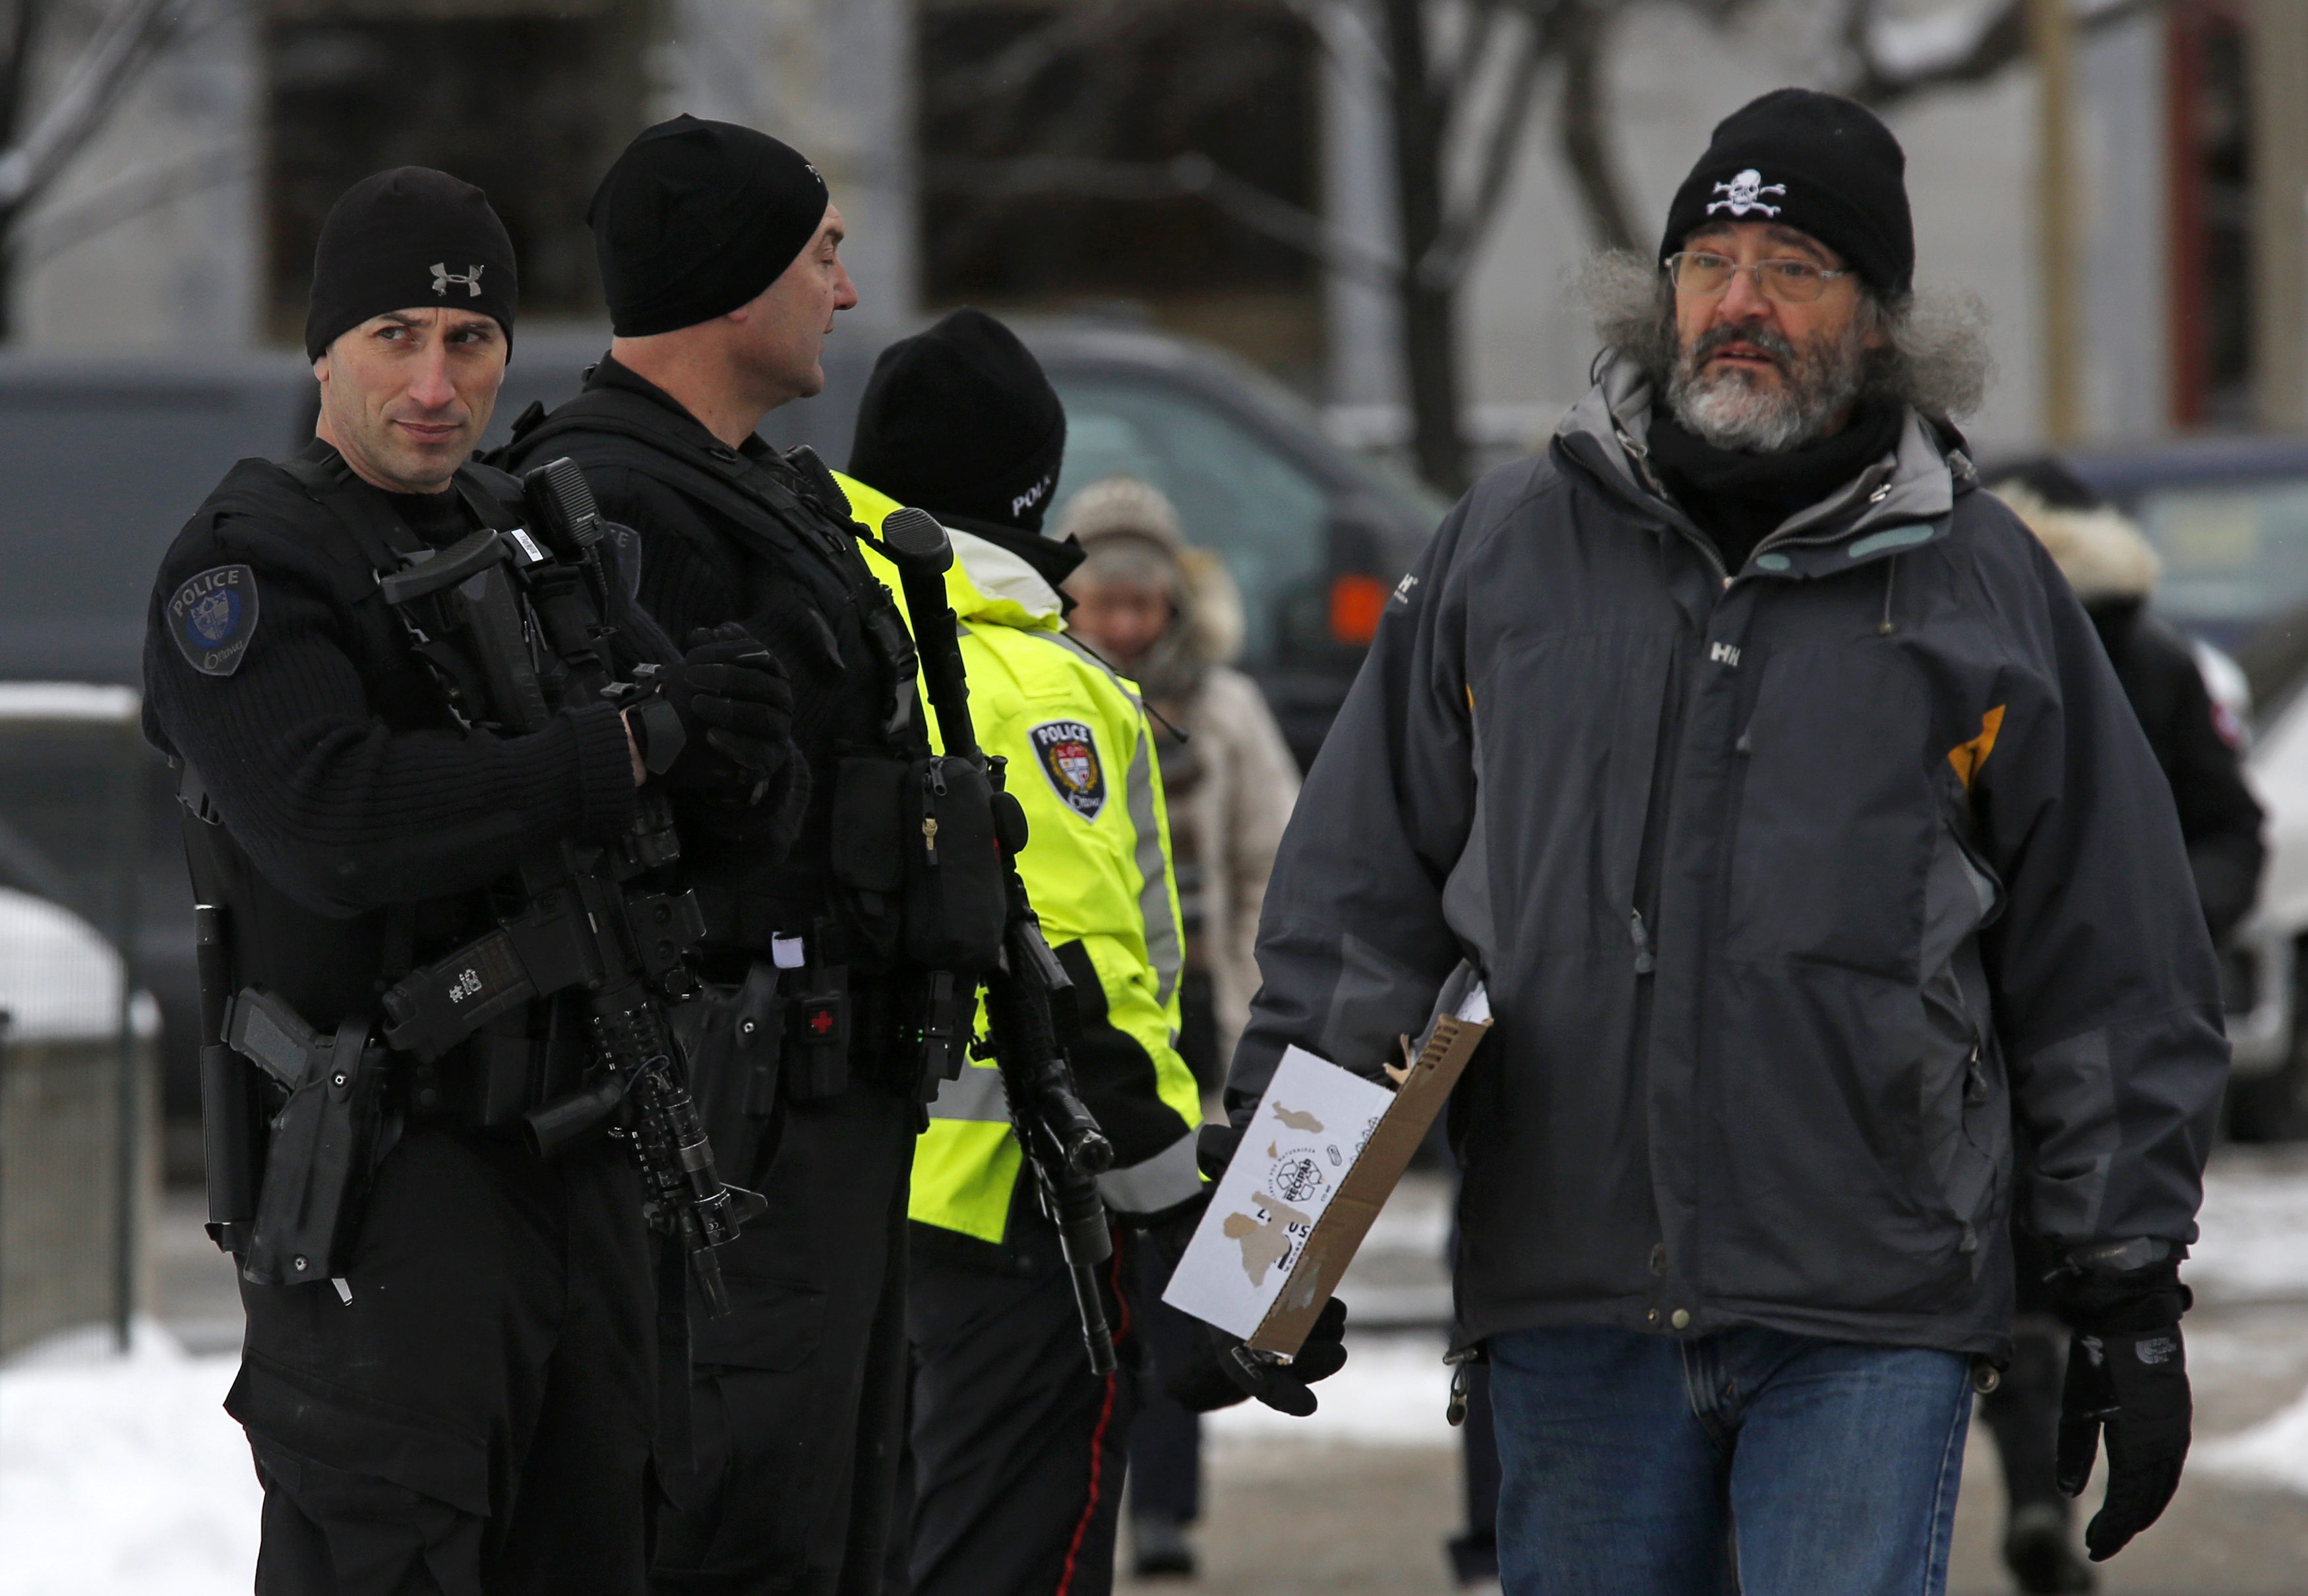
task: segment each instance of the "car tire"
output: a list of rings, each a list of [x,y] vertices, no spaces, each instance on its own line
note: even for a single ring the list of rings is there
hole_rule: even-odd
[[[2241,1079],[2231,1077],[2226,1096],[2225,1117],[2228,1134],[2238,1142],[2267,1143],[2286,1142],[2308,1137],[2308,1023],[2303,1006],[2308,1000],[2308,945],[2303,945],[2295,959],[2291,1033],[2282,1067],[2271,1073]]]

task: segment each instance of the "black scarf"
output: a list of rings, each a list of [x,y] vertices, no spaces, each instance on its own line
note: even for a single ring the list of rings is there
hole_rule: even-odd
[[[1716,545],[1730,572],[1740,571],[1761,541],[1791,516],[1825,499],[1897,447],[1905,416],[1904,407],[1885,396],[1860,399],[1845,427],[1834,433],[1784,453],[1762,454],[1717,448],[1687,431],[1663,402],[1653,406],[1649,437],[1649,459],[1675,501]]]

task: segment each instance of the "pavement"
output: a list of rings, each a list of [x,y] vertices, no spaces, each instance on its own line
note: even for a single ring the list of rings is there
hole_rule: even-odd
[[[1442,1258],[1448,1223],[1448,1186],[1438,1177],[1414,1173],[1386,1208],[1340,1292],[1354,1310],[1348,1369],[1323,1386],[1324,1412],[1303,1422],[1248,1407],[1214,1416],[1207,1454],[1207,1518],[1196,1532],[1203,1568],[1194,1583],[1121,1581],[1123,1592],[1201,1596],[1450,1596],[1442,1545],[1461,1522],[1456,1437],[1442,1418],[1447,1382],[1436,1329],[1450,1300]],[[2209,1180],[2203,1240],[2189,1267],[2199,1301],[2186,1326],[2197,1404],[2196,1450],[2180,1492],[2163,1521],[2103,1570],[2101,1589],[2111,1596],[2295,1596],[2308,1592],[2308,1407],[2287,1427],[2279,1418],[2308,1392],[2308,1150],[2222,1149]],[[198,1193],[172,1192],[153,1242],[160,1319],[192,1352],[227,1352],[238,1345],[238,1309],[230,1267],[201,1234]],[[1984,1427],[1975,1427],[1966,1459],[1949,1588],[1953,1596],[2002,1596],[2000,1479]]]

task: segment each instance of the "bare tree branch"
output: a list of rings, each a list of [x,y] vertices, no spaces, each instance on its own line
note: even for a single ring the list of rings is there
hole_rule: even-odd
[[[177,201],[254,175],[258,163],[256,154],[244,146],[233,145],[211,148],[184,159],[140,167],[111,180],[67,203],[52,204],[22,224],[15,261],[20,267],[37,266],[118,227]]]
[[[182,25],[194,0],[125,0],[108,14],[68,82],[21,140],[0,158],[0,219],[18,215],[47,188],[101,125],[142,71]]]
[[[1044,195],[1138,201],[1193,196],[1202,198],[1227,217],[1267,236],[1291,245],[1341,273],[1390,291],[1400,281],[1401,264],[1395,255],[1369,248],[1317,216],[1222,169],[1204,153],[1190,152],[1167,161],[1144,162],[1066,156],[1030,157],[990,160],[952,159],[932,161],[924,174],[926,185],[937,191],[996,201]]]
[[[1920,16],[1884,17],[1880,0],[1845,0],[1841,32],[1847,74],[1839,90],[1878,109],[1932,89],[1986,80],[2026,57],[2028,48],[2024,0],[1999,0],[1996,4],[1968,8],[1949,6]],[[2163,0],[2069,0],[2077,24],[2087,30],[2110,25],[2161,4]]]
[[[1469,195],[1448,215],[1442,235],[1417,267],[1423,278],[1438,287],[1455,287],[1461,280],[1499,210],[1526,142],[1526,125],[1548,52],[1545,37],[1533,26],[1520,39],[1499,106],[1494,114],[1477,177]]]
[[[1579,193],[1593,238],[1606,248],[1632,248],[1634,236],[1623,188],[1612,162],[1604,100],[1602,51],[1607,22],[1600,11],[1579,6],[1566,17],[1560,46],[1564,69],[1557,131],[1561,151]]]

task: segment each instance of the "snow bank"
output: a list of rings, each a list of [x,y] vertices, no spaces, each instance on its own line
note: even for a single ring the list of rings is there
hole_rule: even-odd
[[[2227,1148],[2217,1154],[2207,1173],[2204,1201],[2199,1218],[2200,1235],[2183,1274],[2201,1298],[2224,1302],[2298,1296],[2308,1292],[2308,1171],[2296,1154]]]
[[[1443,1339],[1434,1333],[1356,1336],[1349,1325],[1348,1362],[1339,1373],[1313,1386],[1319,1400],[1318,1412],[1305,1419],[1292,1418],[1252,1401],[1213,1413],[1206,1420],[1209,1434],[1219,1444],[1265,1448],[1281,1443],[1328,1446],[1453,1446],[1458,1436],[1444,1418],[1451,1371],[1442,1364]]]
[[[2230,1437],[2194,1446],[2188,1466],[2255,1483],[2308,1493],[2308,1394],[2304,1394],[2287,1408],[2263,1422]]]
[[[0,1376],[0,1596],[242,1596],[253,1583],[261,1497],[242,1433],[220,1406],[237,1369],[237,1357],[192,1358],[156,1326],[141,1326],[129,1358],[75,1363],[73,1348],[60,1343],[22,1357]]]

